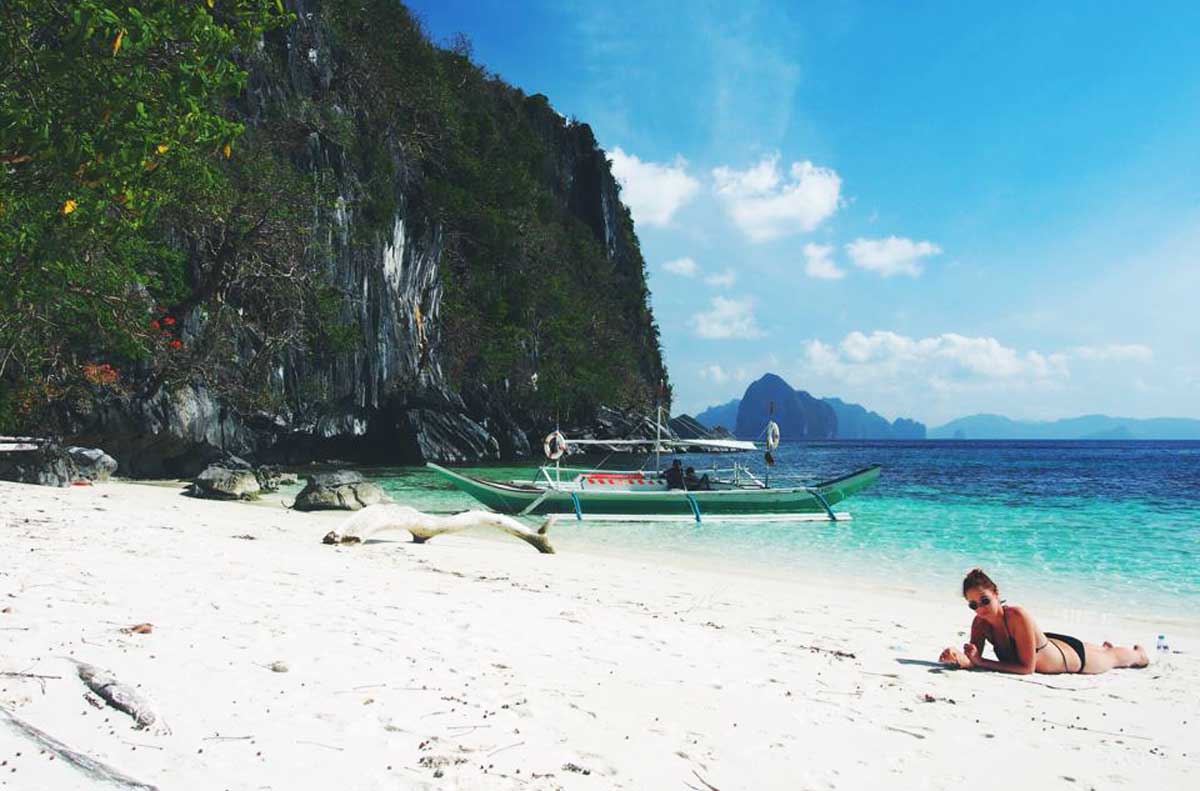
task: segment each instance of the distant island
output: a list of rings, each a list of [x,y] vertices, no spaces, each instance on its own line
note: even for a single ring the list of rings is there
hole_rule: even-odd
[[[1200,440],[1200,420],[1184,418],[1158,418],[1144,419],[1091,415],[1048,421],[1019,421],[995,414],[979,414],[957,419],[928,431],[929,439],[989,439],[1012,440],[1027,439],[1050,440]]]
[[[708,429],[723,429],[742,439],[759,439],[769,418],[779,423],[783,439],[956,440],[1200,440],[1200,419],[1182,418],[1133,418],[1091,415],[1047,421],[1024,421],[993,414],[978,414],[960,418],[927,430],[924,424],[906,417],[891,421],[861,405],[846,402],[836,397],[816,398],[806,391],[795,389],[779,375],[767,373],[748,386],[743,396],[705,409],[693,419]]]
[[[886,418],[857,404],[845,402],[838,398],[817,398],[805,391],[795,389],[781,377],[768,372],[749,386],[742,397],[701,411],[694,418],[709,429],[720,427],[729,430],[738,438],[753,439],[760,437],[768,420],[773,419],[778,423],[784,439],[925,439],[926,427],[917,421],[904,418],[889,422]]]
[[[710,407],[698,413],[695,417],[697,421],[710,429],[721,427],[730,430],[736,425],[738,408],[740,404],[741,398],[735,398],[723,404]]]

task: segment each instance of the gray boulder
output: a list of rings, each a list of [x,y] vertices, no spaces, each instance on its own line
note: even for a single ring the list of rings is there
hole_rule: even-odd
[[[330,510],[347,510],[354,511],[373,504],[390,502],[389,498],[377,484],[365,481],[358,472],[341,470],[335,472],[315,473],[306,477],[307,483],[303,490],[298,494],[293,507],[301,511]]]
[[[347,470],[336,470],[338,471],[312,473],[305,476],[307,484],[306,488],[314,487],[325,488],[335,488],[347,485],[366,482],[363,476],[358,472]]]
[[[236,500],[245,500],[256,499],[260,493],[261,489],[258,479],[252,470],[235,470],[214,465],[208,467],[194,479],[188,493],[193,496],[211,499]]]
[[[275,467],[263,464],[254,471],[262,492],[276,492],[281,486],[294,484],[298,482],[297,476],[293,473],[283,473]]]
[[[118,463],[115,459],[100,449],[71,446],[65,449],[76,469],[76,477],[96,481],[106,481],[117,469]]]
[[[70,454],[60,446],[52,444],[43,444],[35,448],[0,452],[0,479],[13,482],[62,487],[70,484],[76,477],[76,466]]]
[[[7,448],[0,451],[0,480],[60,487],[67,486],[76,481],[106,481],[117,468],[117,461],[100,449],[73,446],[66,448],[54,443],[37,440],[3,443]]]

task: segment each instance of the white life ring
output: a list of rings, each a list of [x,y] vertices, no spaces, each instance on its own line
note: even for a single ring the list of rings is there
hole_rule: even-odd
[[[567,442],[561,431],[555,430],[545,437],[543,445],[544,454],[550,460],[557,460],[561,458],[567,450]]]
[[[777,424],[773,421],[769,421],[766,427],[766,446],[769,451],[775,450],[778,446],[780,442],[780,430]]]

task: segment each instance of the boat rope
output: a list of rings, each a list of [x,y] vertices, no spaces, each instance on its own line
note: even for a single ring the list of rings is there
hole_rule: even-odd
[[[696,523],[700,524],[702,520],[701,517],[701,513],[699,505],[695,498],[691,493],[686,494],[686,498],[692,510]]]
[[[552,490],[551,489],[547,489],[521,511],[519,515],[524,516],[528,515],[534,511],[545,499],[549,495]]]
[[[817,488],[805,487],[806,490],[814,496],[827,513],[830,521],[838,522],[838,518],[826,499]]]
[[[577,521],[582,521],[582,515],[581,504],[578,492],[571,491],[571,497]]]
[[[611,451],[605,455],[598,464],[595,465],[594,469],[598,470],[602,469],[604,464],[612,457],[614,452]]]

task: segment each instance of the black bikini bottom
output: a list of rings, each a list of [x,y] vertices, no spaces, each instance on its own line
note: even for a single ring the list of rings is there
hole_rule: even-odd
[[[1076,638],[1071,636],[1061,634],[1046,632],[1045,635],[1047,639],[1053,639],[1061,641],[1070,646],[1075,652],[1079,658],[1080,662],[1080,666],[1079,670],[1074,672],[1082,672],[1086,662],[1085,651],[1083,642]],[[1065,654],[1063,654],[1064,664],[1065,669],[1069,670],[1066,660]]]

